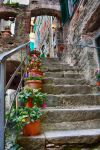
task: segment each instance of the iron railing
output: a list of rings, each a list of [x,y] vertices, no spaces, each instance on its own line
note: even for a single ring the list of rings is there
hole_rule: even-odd
[[[0,150],[4,150],[5,148],[5,128],[6,124],[5,119],[5,99],[7,88],[8,90],[10,86],[13,81],[14,78],[18,72],[19,70],[21,73],[21,80],[16,91],[15,96],[15,98],[18,92],[21,87],[22,82],[23,78],[23,73],[22,69],[23,65],[24,64],[27,57],[27,51],[29,42],[27,43],[26,43],[17,47],[18,48],[13,48],[15,49],[8,51],[10,52],[5,52],[1,54],[0,55]],[[21,52],[21,61],[20,59],[21,63],[20,64],[12,76],[6,86],[6,63],[7,59],[14,55],[15,53],[19,53],[17,52]],[[22,57],[24,57],[23,60],[22,61]],[[23,55],[22,53],[24,52],[24,56]],[[24,47],[25,51],[23,49]]]

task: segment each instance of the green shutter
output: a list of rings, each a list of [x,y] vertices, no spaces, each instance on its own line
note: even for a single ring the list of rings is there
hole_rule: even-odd
[[[71,0],[73,1],[73,5],[78,1],[76,0]]]
[[[69,19],[70,15],[69,16],[68,4],[68,0],[60,0],[61,12],[62,16],[62,20],[63,24]]]

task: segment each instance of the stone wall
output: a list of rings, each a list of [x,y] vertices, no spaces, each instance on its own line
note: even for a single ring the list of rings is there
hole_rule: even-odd
[[[18,8],[17,10],[16,8],[17,17],[16,15],[15,28],[15,34],[14,36],[4,37],[3,38],[0,34],[0,53],[11,50],[12,49],[24,43],[29,41],[30,26],[31,18],[31,12],[28,12],[27,9],[23,8]],[[5,12],[8,13],[10,12]],[[9,8],[10,10],[10,7]]]
[[[84,70],[86,79],[89,80],[94,81],[90,79],[92,78],[95,78],[95,71],[98,67],[98,59],[96,49],[97,48],[81,47],[78,46],[79,44],[91,46],[95,46],[95,39],[98,34],[100,34],[100,12],[100,1],[98,0],[92,1],[94,0],[81,0],[78,7],[75,12],[71,20],[71,21],[66,23],[63,28],[64,32],[62,33],[64,33],[63,38],[64,36],[64,41],[66,48],[65,50],[66,56],[65,60],[68,62],[78,66]]]
[[[29,40],[25,37],[28,37],[30,32],[30,28],[31,18],[31,12],[25,11],[27,12],[24,11],[22,12],[18,15],[17,14],[16,21],[16,30],[15,28],[16,32],[16,35],[18,39],[19,37],[21,41],[23,38],[27,40]]]
[[[34,0],[36,1],[30,0],[29,10],[31,11],[31,15],[34,17],[35,16],[46,15],[58,17],[60,19],[61,18],[60,11],[60,5],[59,0]]]

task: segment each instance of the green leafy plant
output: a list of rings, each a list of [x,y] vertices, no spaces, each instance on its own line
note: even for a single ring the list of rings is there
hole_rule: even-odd
[[[33,90],[28,88],[26,89],[22,89],[18,95],[18,101],[25,104],[27,102],[28,98],[32,98],[33,100]]]
[[[96,73],[96,80],[99,81],[100,81],[100,70],[97,70]]]
[[[18,133],[22,130],[25,125],[31,123],[29,122],[33,122],[41,118],[42,114],[40,110],[37,106],[35,106],[31,108],[23,107],[18,107],[18,109],[13,108],[10,115],[10,119],[9,120],[10,124],[12,124],[13,128],[16,129],[16,130]]]
[[[5,6],[13,7],[14,8],[18,8],[19,7],[19,3],[15,2],[10,2],[10,0],[8,0],[7,3],[4,3]]]
[[[28,100],[28,98],[31,98],[32,100],[32,102],[34,105],[41,106],[45,103],[46,103],[47,99],[47,94],[45,93],[43,93],[36,89],[32,89],[28,88],[26,89],[22,89],[20,93],[18,95],[18,101],[24,104],[26,104]]]
[[[42,77],[34,76],[35,77],[31,76],[29,77],[28,77],[24,79],[25,81],[32,80],[42,80]]]

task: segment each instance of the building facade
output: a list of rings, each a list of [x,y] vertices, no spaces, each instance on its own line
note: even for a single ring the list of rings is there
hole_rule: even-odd
[[[100,20],[100,2],[99,0],[95,1],[91,0],[76,0],[74,4],[73,2],[72,8],[74,8],[71,17],[69,14],[69,3],[68,5],[69,0],[67,1],[63,0],[61,5],[63,24],[63,38],[65,46],[65,54],[66,56],[65,61],[69,62],[67,63],[72,63],[72,65],[77,66],[79,66],[83,71],[84,69],[84,74],[87,80],[91,81],[93,83],[96,81],[90,79],[95,79],[95,73],[97,69],[100,70],[100,52],[99,54],[100,48]],[[66,16],[65,19],[63,15],[65,12]],[[65,6],[64,3],[64,2],[66,2]]]
[[[34,32],[35,34],[35,48],[41,51],[43,51],[44,50],[47,56],[48,54],[51,57],[57,57],[57,33],[58,35],[57,30],[58,29],[60,25],[59,22],[56,17],[48,16],[39,16],[37,17],[33,17],[31,20],[31,32]]]

